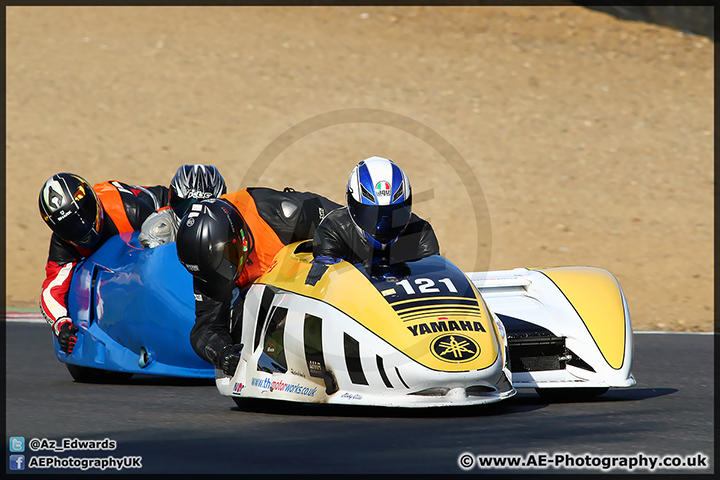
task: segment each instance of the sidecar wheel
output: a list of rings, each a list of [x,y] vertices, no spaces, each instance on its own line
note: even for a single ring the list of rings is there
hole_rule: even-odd
[[[132,377],[133,373],[127,372],[117,372],[70,364],[66,364],[67,369],[75,381],[81,383],[113,383],[126,381]]]

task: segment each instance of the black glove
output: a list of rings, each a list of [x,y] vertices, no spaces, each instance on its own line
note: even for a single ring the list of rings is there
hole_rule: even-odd
[[[328,269],[328,265],[320,263],[313,263],[306,277],[305,284],[313,286],[317,283]]]
[[[72,352],[77,340],[76,334],[79,330],[77,326],[73,325],[72,321],[70,317],[62,317],[57,320],[53,326],[53,330],[59,342],[61,350],[68,355]]]
[[[327,270],[329,266],[337,263],[343,259],[326,256],[316,256],[306,277],[305,284],[313,286],[319,281]]]
[[[225,346],[221,351],[217,358],[217,366],[227,375],[234,375],[240,359],[240,356],[243,346],[242,342],[237,344],[230,344]]]

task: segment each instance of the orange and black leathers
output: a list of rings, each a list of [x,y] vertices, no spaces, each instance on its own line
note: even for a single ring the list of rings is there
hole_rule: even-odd
[[[127,188],[136,196],[147,203],[156,210],[167,208],[169,204],[169,188],[163,185],[147,186],[126,185]]]
[[[49,324],[53,325],[57,319],[68,315],[67,308],[67,293],[69,289],[75,265],[82,259],[89,256],[113,236],[119,233],[139,230],[143,222],[154,210],[153,205],[149,205],[136,193],[137,187],[115,181],[107,181],[93,186],[103,207],[103,225],[100,239],[94,249],[89,249],[77,247],[63,240],[53,232],[51,238],[46,268],[46,278],[42,285],[40,305],[41,310]],[[162,196],[162,187],[158,186],[156,191]]]
[[[212,285],[197,279],[193,280],[196,302],[195,306],[196,322],[191,332],[191,343],[198,356],[219,367],[219,356],[223,348],[240,340],[230,333],[231,310],[234,324],[241,317],[242,301],[233,308],[233,290],[237,287],[242,291],[269,269],[276,254],[286,245],[298,241],[312,238],[317,227],[325,216],[340,205],[317,194],[309,192],[297,192],[291,189],[280,191],[257,186],[226,194],[221,197],[236,206],[244,219],[249,251],[248,259],[238,280],[234,283]],[[239,334],[239,325],[232,330]]]

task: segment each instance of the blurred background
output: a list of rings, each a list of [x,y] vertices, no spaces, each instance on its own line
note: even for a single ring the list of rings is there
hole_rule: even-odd
[[[112,179],[143,185],[168,184],[177,167],[188,162],[217,165],[232,191],[254,185],[315,191],[342,203],[348,174],[357,162],[374,154],[391,158],[407,171],[418,199],[415,212],[433,223],[444,254],[465,270],[584,265],[606,268],[617,277],[627,296],[636,330],[714,330],[714,48],[712,28],[676,22],[690,11],[675,15],[675,24],[626,7],[623,11],[567,4],[549,7],[325,7],[6,7],[6,308],[36,310],[51,233],[38,214],[37,197],[43,181],[56,172],[71,171],[94,183]],[[707,19],[707,11],[693,10],[689,17]]]

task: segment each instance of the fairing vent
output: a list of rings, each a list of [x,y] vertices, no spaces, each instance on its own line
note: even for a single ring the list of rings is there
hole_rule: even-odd
[[[88,319],[88,327],[94,323],[96,319],[97,313],[97,300],[100,296],[99,288],[100,286],[99,282],[97,278],[99,273],[98,264],[93,267],[91,278],[91,285],[89,298]]]
[[[508,338],[508,344],[510,356],[510,370],[513,372],[523,372],[557,370],[563,370],[569,357],[564,338],[551,336],[543,337],[537,337],[526,336],[522,337]]]
[[[433,387],[429,388],[419,391],[410,393],[410,395],[427,396],[432,396],[439,397],[444,396],[451,390],[446,387]]]
[[[474,386],[470,386],[465,389],[468,396],[483,396],[487,394],[496,393],[497,389],[493,387],[484,385],[478,385]]]
[[[412,395],[434,397],[444,397],[449,393],[451,389],[447,387],[432,387],[423,390],[411,393],[409,394]],[[483,385],[476,385],[465,388],[465,394],[468,396],[483,396],[489,394],[494,393],[498,390],[494,387]]]

